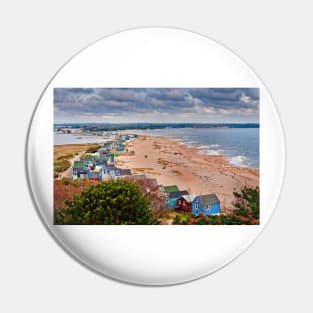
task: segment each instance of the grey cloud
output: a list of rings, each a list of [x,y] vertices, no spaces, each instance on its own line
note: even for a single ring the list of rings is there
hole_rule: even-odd
[[[95,121],[98,116],[108,115],[122,118],[121,123],[124,117],[130,119],[135,118],[139,114],[140,116],[151,115],[151,111],[155,116],[167,114],[175,116],[173,122],[184,119],[186,115],[193,116],[194,121],[210,118],[209,114],[215,114],[231,116],[236,119],[238,115],[253,115],[254,119],[258,119],[259,104],[259,89],[255,88],[146,88],[54,88],[54,94],[55,118],[72,115],[77,117],[87,115],[94,118]]]

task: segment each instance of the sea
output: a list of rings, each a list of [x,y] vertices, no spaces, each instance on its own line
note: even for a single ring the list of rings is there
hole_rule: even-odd
[[[94,136],[82,136],[79,134],[68,134],[58,133],[54,132],[54,145],[74,144],[94,143],[98,143],[110,141],[108,139]]]
[[[166,129],[142,130],[131,130],[126,132],[154,136],[164,136],[176,138],[176,140],[189,146],[198,148],[200,154],[209,155],[222,155],[226,157],[230,163],[236,166],[256,168],[259,168],[259,128],[164,128]],[[54,145],[67,144],[71,144],[105,142],[109,139],[89,136],[80,136],[73,134],[64,134],[54,133]]]
[[[137,134],[144,134],[154,136],[163,136],[172,137],[189,146],[198,148],[200,149],[199,153],[207,155],[224,155],[232,165],[246,167],[259,168],[259,128],[181,128],[177,129],[173,128],[165,128],[167,129],[149,130],[138,131]]]

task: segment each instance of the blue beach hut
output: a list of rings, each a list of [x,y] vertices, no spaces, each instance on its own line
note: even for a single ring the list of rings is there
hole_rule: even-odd
[[[212,215],[219,214],[221,211],[220,206],[220,202],[216,194],[206,194],[208,195],[203,195],[199,196],[199,204],[201,213],[205,214],[206,215]],[[200,213],[196,214],[199,211],[195,211],[194,215],[198,215]]]
[[[167,196],[165,206],[168,209],[175,209],[177,205],[177,199],[184,195],[188,195],[188,193],[185,189],[184,191],[176,191],[167,193]]]

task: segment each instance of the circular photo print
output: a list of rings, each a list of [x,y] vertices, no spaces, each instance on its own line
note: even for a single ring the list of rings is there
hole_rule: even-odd
[[[269,93],[254,72],[235,54],[216,42],[192,32],[165,28],[145,28],[122,32],[100,40],[74,56],[54,77],[40,98],[30,126],[27,151],[28,178],[34,201],[44,224],[60,245],[76,260],[90,269],[107,277],[134,284],[155,285],[176,284],[196,279],[218,270],[235,258],[248,247],[261,231],[269,219],[278,199],[283,178],[285,157],[283,135],[279,117]]]

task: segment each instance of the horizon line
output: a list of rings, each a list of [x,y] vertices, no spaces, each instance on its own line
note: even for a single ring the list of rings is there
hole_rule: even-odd
[[[60,124],[106,124],[152,124],[169,124],[173,125],[182,124],[211,124],[215,125],[222,124],[255,124],[260,125],[260,122],[174,122],[176,123],[168,122],[60,122],[56,123],[52,123],[55,125]]]

